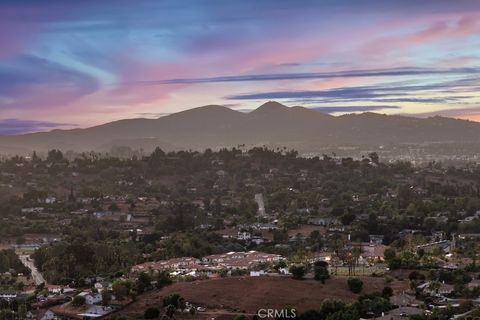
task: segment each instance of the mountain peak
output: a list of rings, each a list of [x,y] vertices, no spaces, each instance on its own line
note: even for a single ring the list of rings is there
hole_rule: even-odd
[[[278,102],[274,101],[268,101],[250,113],[255,114],[268,114],[272,112],[283,111],[290,109],[286,106]]]
[[[178,113],[183,113],[202,112],[217,112],[232,111],[232,110],[226,107],[219,105],[207,105],[203,106],[190,109],[185,110]]]

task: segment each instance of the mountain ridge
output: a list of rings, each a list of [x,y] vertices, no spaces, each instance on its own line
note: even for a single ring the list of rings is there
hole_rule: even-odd
[[[209,105],[186,110],[155,119],[137,118],[120,120],[82,129],[56,130],[12,136],[0,136],[0,153],[23,152],[27,154],[33,150],[40,151],[56,148],[64,150],[83,151],[106,151],[115,146],[128,146],[134,148],[141,146],[148,146],[146,151],[154,147],[156,142],[170,149],[198,149],[232,147],[238,144],[276,146],[286,146],[300,150],[312,152],[325,145],[365,145],[450,142],[469,142],[480,143],[480,123],[438,116],[426,118],[417,118],[400,115],[385,115],[371,112],[334,116],[299,106],[289,107],[274,101],[268,101],[256,109],[246,113],[218,105]]]

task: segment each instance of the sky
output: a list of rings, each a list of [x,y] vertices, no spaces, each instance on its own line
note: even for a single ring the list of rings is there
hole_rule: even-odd
[[[357,112],[373,112],[424,117],[438,115],[480,121],[480,1],[408,0],[399,1],[337,0],[296,1],[276,0],[175,0],[171,1],[153,0],[78,1],[72,0],[0,0],[0,134],[14,134],[63,128],[87,127],[125,118],[154,118],[203,105],[218,104],[237,110],[251,110],[272,99],[290,106],[299,105],[335,115]]]

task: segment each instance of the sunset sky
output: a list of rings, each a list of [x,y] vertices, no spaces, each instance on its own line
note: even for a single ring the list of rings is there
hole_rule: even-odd
[[[86,127],[119,119],[141,117],[154,118],[178,111],[209,104],[221,104],[240,111],[252,109],[269,100],[275,100],[290,106],[300,105],[333,114],[369,111],[382,113],[424,116],[439,115],[480,121],[480,1],[405,0],[401,1],[320,1],[244,0],[240,1],[162,0],[135,1],[1,0],[0,5],[0,134],[10,134],[58,128]]]

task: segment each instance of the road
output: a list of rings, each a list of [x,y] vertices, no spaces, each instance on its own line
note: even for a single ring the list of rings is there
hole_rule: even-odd
[[[36,285],[41,285],[39,284],[45,283],[46,285],[46,281],[43,276],[34,265],[33,260],[30,259],[28,255],[20,254],[18,254],[19,258],[25,266],[31,270],[31,274],[34,281]]]

